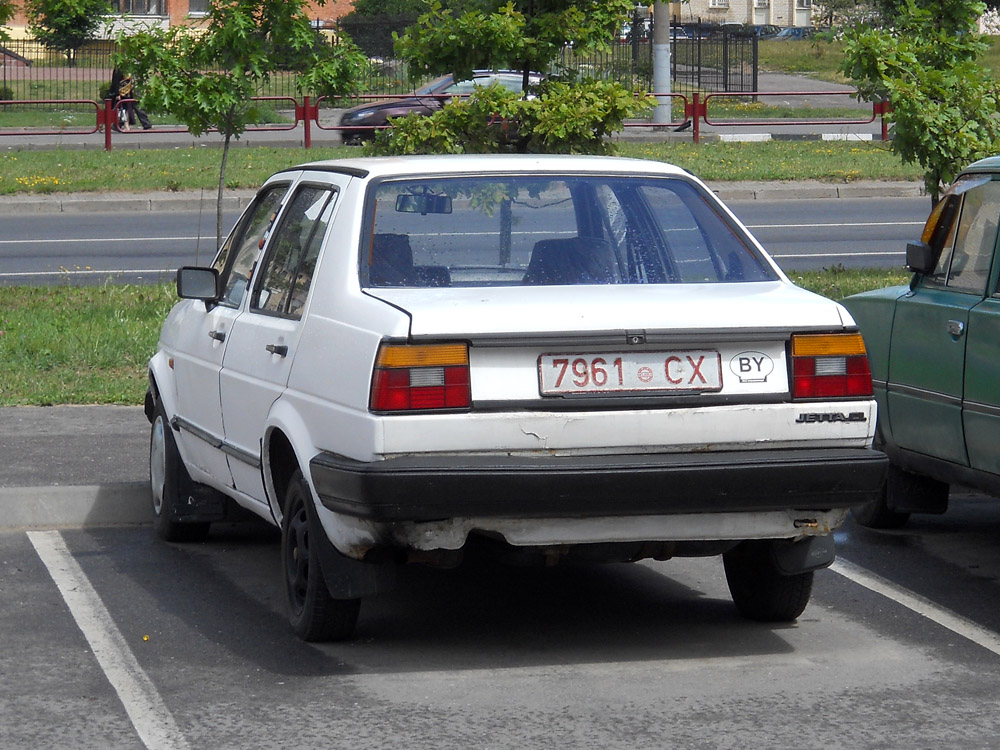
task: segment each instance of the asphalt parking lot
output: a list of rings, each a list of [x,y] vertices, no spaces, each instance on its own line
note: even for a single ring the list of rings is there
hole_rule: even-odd
[[[126,527],[0,533],[0,585],[4,591],[2,672],[0,746],[104,748],[371,747],[649,747],[996,747],[1000,736],[994,710],[1000,650],[973,639],[995,631],[978,625],[971,638],[926,616],[935,609],[927,599],[914,609],[831,570],[819,575],[813,602],[795,626],[771,627],[749,623],[735,616],[718,560],[538,570],[473,565],[452,571],[408,570],[398,591],[365,604],[355,641],[309,646],[291,636],[281,607],[277,535],[260,525],[222,525],[205,544],[178,546],[157,542],[146,528]],[[965,581],[965,595],[995,593],[995,582]]]
[[[62,407],[49,410],[0,410],[0,448],[10,466],[0,498],[6,519],[18,504],[39,506],[50,517],[0,531],[0,632],[4,633],[0,664],[0,747],[149,748],[325,747],[506,748],[512,747],[677,748],[984,748],[1000,746],[995,696],[1000,683],[999,506],[981,495],[957,494],[946,516],[918,518],[899,532],[873,532],[849,523],[838,535],[840,558],[834,569],[818,574],[812,602],[796,625],[775,627],[746,622],[734,613],[719,560],[696,559],[626,565],[538,569],[472,564],[448,571],[407,568],[397,589],[365,603],[354,641],[314,646],[295,640],[284,618],[277,533],[258,523],[221,523],[203,544],[171,545],[157,541],[143,519],[146,425],[138,408]],[[139,518],[113,525],[96,511],[114,489]],[[65,506],[90,505],[84,521],[55,524],[56,496]],[[10,486],[10,477],[40,485]]]

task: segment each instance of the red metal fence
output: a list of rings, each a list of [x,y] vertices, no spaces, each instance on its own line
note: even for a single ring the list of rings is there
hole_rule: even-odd
[[[728,128],[788,126],[837,127],[869,125],[879,119],[882,140],[888,140],[888,125],[885,115],[892,110],[889,102],[872,102],[855,105],[857,114],[845,117],[829,117],[721,118],[712,114],[712,102],[731,100],[759,103],[774,99],[817,97],[856,97],[856,91],[839,91],[755,92],[692,94],[690,98],[681,94],[651,94],[661,101],[669,100],[672,111],[684,111],[683,119],[669,122],[629,121],[625,126],[625,131],[648,130],[690,130],[695,143],[701,142],[703,125]],[[94,108],[94,124],[77,127],[0,129],[0,137],[103,134],[105,150],[111,151],[118,120],[115,104],[110,100],[103,101],[69,99],[65,100],[9,100],[0,102],[0,108],[7,105],[46,105],[83,107],[84,111]],[[292,131],[302,126],[304,148],[311,148],[313,130],[338,131],[344,134],[356,134],[375,131],[377,127],[325,125],[320,120],[320,104],[336,107],[337,99],[303,97],[301,101],[292,97],[268,96],[254,99],[273,103],[277,109],[289,112],[295,119],[290,123],[251,126],[247,132]],[[183,133],[189,131],[182,127],[157,126],[151,130],[135,131],[136,135],[147,136],[166,133]],[[400,98],[392,95],[371,95],[362,98],[369,101]],[[437,98],[452,99],[452,95]]]

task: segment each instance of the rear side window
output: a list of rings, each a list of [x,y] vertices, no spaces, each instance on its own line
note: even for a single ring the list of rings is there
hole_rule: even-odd
[[[298,189],[282,216],[281,221],[269,243],[263,270],[252,300],[251,310],[300,319],[311,284],[320,249],[333,211],[335,191],[329,188],[306,185]]]
[[[374,188],[370,206],[374,218],[362,264],[362,283],[375,287],[711,283],[773,280],[777,276],[745,235],[719,213],[715,204],[697,186],[683,179],[623,176],[481,177],[380,182]]]

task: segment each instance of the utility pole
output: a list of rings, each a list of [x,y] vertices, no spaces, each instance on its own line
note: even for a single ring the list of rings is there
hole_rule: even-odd
[[[670,40],[670,4],[662,0],[656,0],[653,5],[653,94],[667,94],[671,93]],[[671,108],[671,98],[667,96],[658,96],[653,115],[653,122],[657,124],[666,124],[672,121]]]

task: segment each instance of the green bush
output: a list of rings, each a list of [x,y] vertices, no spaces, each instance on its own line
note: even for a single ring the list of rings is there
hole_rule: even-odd
[[[614,145],[606,140],[606,136],[620,129],[626,118],[634,118],[653,106],[656,101],[646,96],[637,96],[616,82],[589,80],[572,84],[551,79],[540,85],[534,98],[524,99],[498,85],[478,89],[466,99],[456,100],[428,116],[412,115],[391,121],[392,127],[376,133],[375,140],[364,148],[369,155],[466,153],[613,153]]]

